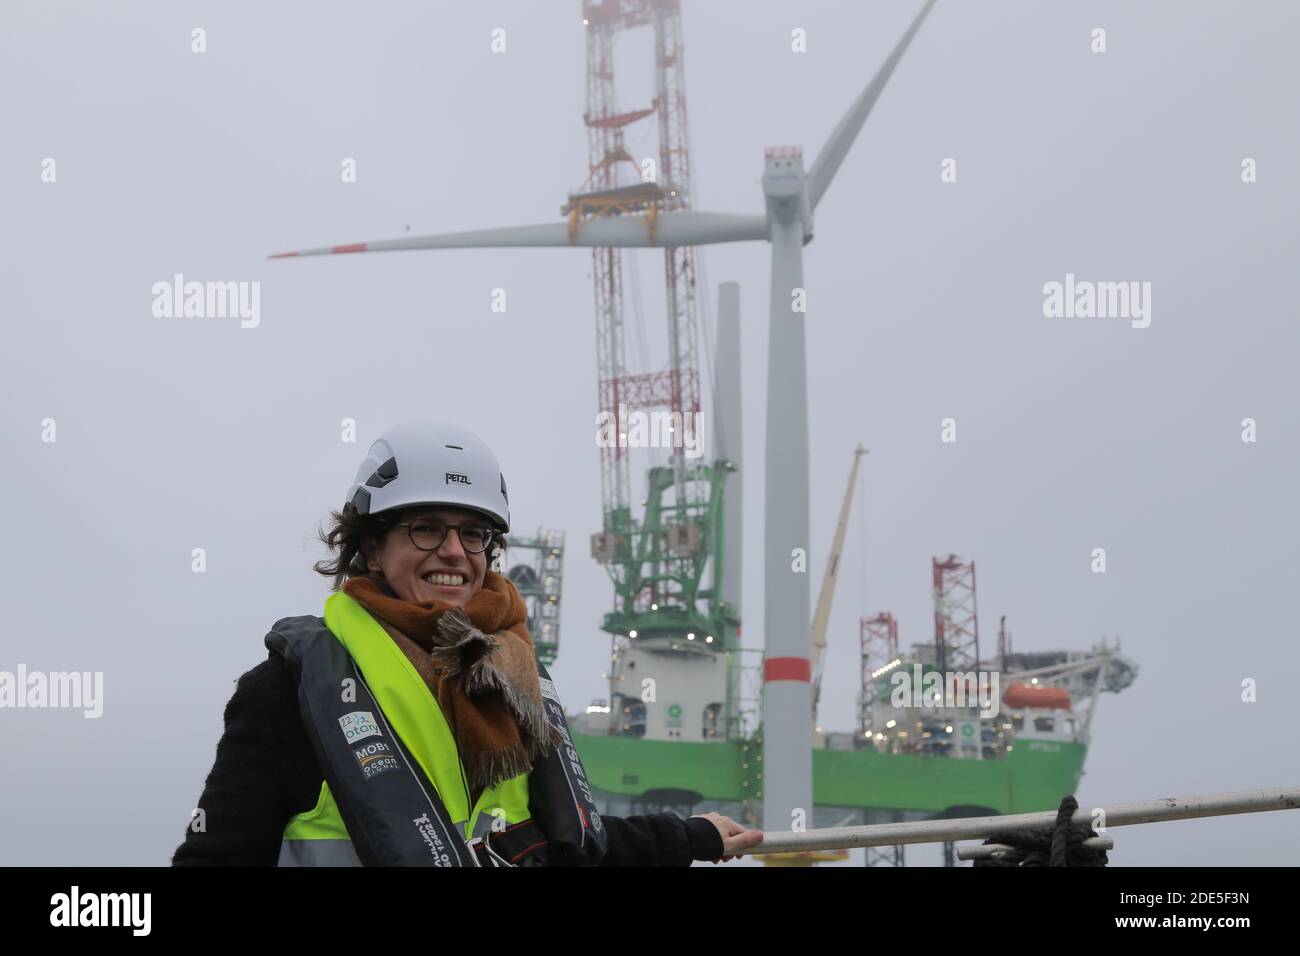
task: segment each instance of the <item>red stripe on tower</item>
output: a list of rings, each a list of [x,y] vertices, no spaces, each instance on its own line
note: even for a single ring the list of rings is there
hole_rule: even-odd
[[[809,658],[803,657],[774,657],[765,659],[764,666],[764,683],[775,681],[799,681],[807,683],[811,681],[811,663]]]

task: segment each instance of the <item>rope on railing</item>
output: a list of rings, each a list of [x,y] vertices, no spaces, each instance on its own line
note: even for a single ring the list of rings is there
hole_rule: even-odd
[[[1054,824],[1050,827],[991,833],[984,843],[1006,845],[1006,851],[975,859],[972,865],[976,867],[1040,867],[1044,866],[1105,867],[1109,861],[1105,850],[1084,844],[1099,835],[1086,823],[1073,823],[1072,818],[1079,805],[1073,795],[1066,795],[1061,801]]]

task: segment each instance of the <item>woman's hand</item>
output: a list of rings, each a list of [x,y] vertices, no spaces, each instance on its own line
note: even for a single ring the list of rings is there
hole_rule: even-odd
[[[756,829],[749,830],[730,818],[715,812],[693,815],[710,820],[718,829],[723,839],[724,853],[720,860],[710,861],[716,863],[742,858],[744,854],[738,851],[744,850],[763,842],[763,831]]]

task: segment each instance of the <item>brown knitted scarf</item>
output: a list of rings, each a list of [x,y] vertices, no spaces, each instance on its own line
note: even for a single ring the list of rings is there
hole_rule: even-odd
[[[468,779],[475,790],[532,770],[532,761],[561,743],[559,732],[551,726],[545,714],[533,644],[526,625],[527,607],[512,582],[504,576],[487,570],[483,586],[462,609],[438,600],[411,603],[394,596],[389,586],[370,576],[351,577],[341,588],[375,617],[420,673],[449,721]]]

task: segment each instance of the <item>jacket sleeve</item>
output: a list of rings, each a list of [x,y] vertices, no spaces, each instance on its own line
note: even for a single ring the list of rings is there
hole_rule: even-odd
[[[309,780],[320,777],[299,717],[294,683],[282,660],[272,652],[266,660],[241,676],[224,712],[224,732],[217,745],[215,760],[196,807],[204,813],[191,819],[184,840],[171,857],[173,866],[272,866],[277,863],[283,831],[291,816],[315,805],[319,788],[308,795]]]
[[[607,849],[599,866],[689,866],[695,860],[717,860],[723,855],[722,835],[711,821],[700,817],[684,819],[673,813],[656,814],[624,817],[602,816],[608,835]]]

